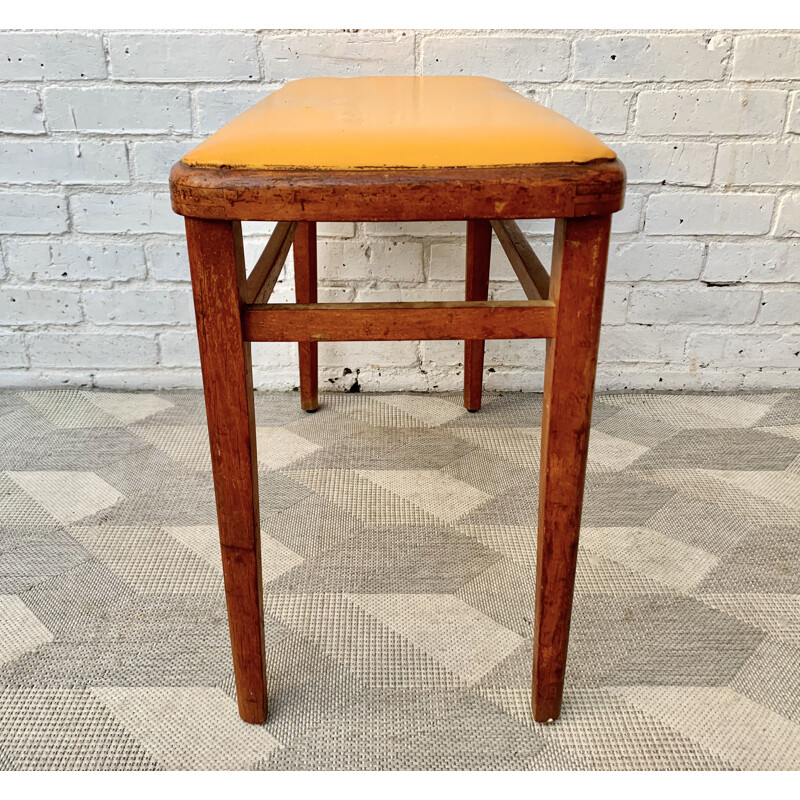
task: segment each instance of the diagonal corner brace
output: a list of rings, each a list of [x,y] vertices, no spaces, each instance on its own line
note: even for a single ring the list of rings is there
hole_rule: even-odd
[[[268,242],[246,281],[246,289],[244,301],[247,304],[267,302],[279,277],[293,241],[297,222],[278,222]]]
[[[531,247],[515,220],[492,220],[492,227],[510,262],[521,284],[528,300],[546,300],[549,296],[550,276],[546,269]]]

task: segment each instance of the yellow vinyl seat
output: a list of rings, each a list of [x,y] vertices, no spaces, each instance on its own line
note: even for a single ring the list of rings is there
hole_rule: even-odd
[[[313,78],[291,81],[221,128],[182,159],[186,166],[204,168],[338,170],[365,169],[489,167],[581,163],[615,159],[615,153],[592,134],[557,113],[517,93],[498,80],[475,76]]]

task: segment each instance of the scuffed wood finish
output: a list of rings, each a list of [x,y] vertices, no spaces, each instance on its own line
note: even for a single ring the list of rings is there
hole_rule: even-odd
[[[467,301],[486,301],[488,297],[492,228],[489,220],[468,220],[467,225],[466,264],[466,287],[465,296]],[[474,412],[479,410],[481,406],[484,353],[484,339],[464,339],[464,405],[467,410]]]
[[[291,246],[297,223],[285,222],[278,222],[268,242],[247,279],[246,288],[246,303],[252,303],[259,302],[263,303],[267,302],[279,277]]]
[[[300,222],[297,226],[294,249],[294,258],[296,297],[298,304],[317,304],[317,257],[316,222]],[[318,344],[312,341],[300,341],[299,346],[299,360],[301,408],[306,411],[312,412],[317,410],[319,404],[318,397]]]
[[[172,205],[186,220],[210,438],[230,629],[240,713],[247,722],[263,722],[267,714],[255,435],[249,341],[299,341],[302,408],[314,411],[318,404],[317,349],[318,341],[465,340],[465,406],[472,411],[480,406],[484,340],[547,338],[534,633],[533,714],[537,722],[557,718],[560,712],[568,640],[611,214],[623,208],[626,171],[618,160],[589,163],[466,169],[401,169],[336,171],[205,169],[176,164],[170,176]],[[316,221],[404,221],[409,220],[468,220],[467,302],[317,304]],[[486,298],[492,224],[524,288],[528,301],[489,302]],[[275,220],[280,223],[248,283],[245,278],[240,227],[241,220]],[[513,219],[557,218],[552,274],[548,276]],[[293,233],[297,304],[266,304],[292,237]]]
[[[536,721],[543,722],[558,718],[560,711],[566,661],[585,474],[611,217],[606,215],[580,219],[560,220],[556,223],[550,296],[556,305],[556,334],[547,341],[542,431],[533,677],[533,714]]]
[[[491,223],[492,227],[508,258],[517,276],[528,299],[533,300],[548,299],[549,293],[550,276],[515,221],[511,220],[496,220]]]
[[[314,221],[381,221],[555,218],[614,213],[622,207],[626,174],[621,163],[616,160],[574,164],[540,165],[522,167],[367,170],[333,171],[215,169],[191,168],[179,162],[172,169],[170,182],[173,210],[182,215],[216,219]]]
[[[294,304],[273,304],[248,306],[244,311],[243,324],[244,336],[249,341],[277,341],[281,342],[459,340],[471,335],[486,339],[512,339],[552,337],[555,326],[555,307],[551,302],[512,301],[500,302],[479,302],[369,303],[347,303],[298,305]]]
[[[265,654],[256,445],[250,346],[242,337],[241,316],[246,289],[244,260],[241,245],[240,223],[187,218],[185,223],[194,297],[210,444],[230,634],[240,715],[248,723],[264,723],[267,712]]]

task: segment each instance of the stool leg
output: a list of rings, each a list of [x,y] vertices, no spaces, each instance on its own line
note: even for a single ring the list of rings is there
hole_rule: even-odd
[[[488,288],[492,229],[489,220],[467,220],[466,286],[466,301],[488,300]],[[474,412],[480,410],[482,393],[482,379],[484,360],[484,340],[466,340],[464,354],[464,406],[469,411]]]
[[[560,220],[556,223],[550,294],[550,299],[556,303],[556,337],[547,340],[542,432],[533,675],[533,717],[540,722],[556,719],[560,712],[567,652],[592,405],[610,224],[610,215]]]
[[[264,630],[256,442],[250,344],[242,339],[241,311],[244,300],[245,275],[240,222],[193,219],[185,219],[194,297],[210,444],[229,626],[240,716],[249,723],[264,723],[267,712]]]
[[[317,265],[316,222],[299,222],[294,236],[294,260],[296,295],[297,303],[317,303]],[[318,409],[318,344],[314,342],[299,342],[299,351],[301,409],[312,413]]]

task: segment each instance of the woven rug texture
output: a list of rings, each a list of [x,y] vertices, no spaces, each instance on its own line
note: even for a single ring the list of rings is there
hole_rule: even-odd
[[[601,394],[595,402],[563,713],[554,725],[532,723],[530,699],[541,395],[488,394],[480,414],[467,414],[456,395],[324,394],[319,412],[305,414],[295,393],[256,393],[264,593],[270,708],[266,726],[249,726],[237,714],[202,393],[195,391],[150,393],[50,390],[0,393],[0,769],[515,770],[771,770],[800,768],[800,393],[731,395]]]

